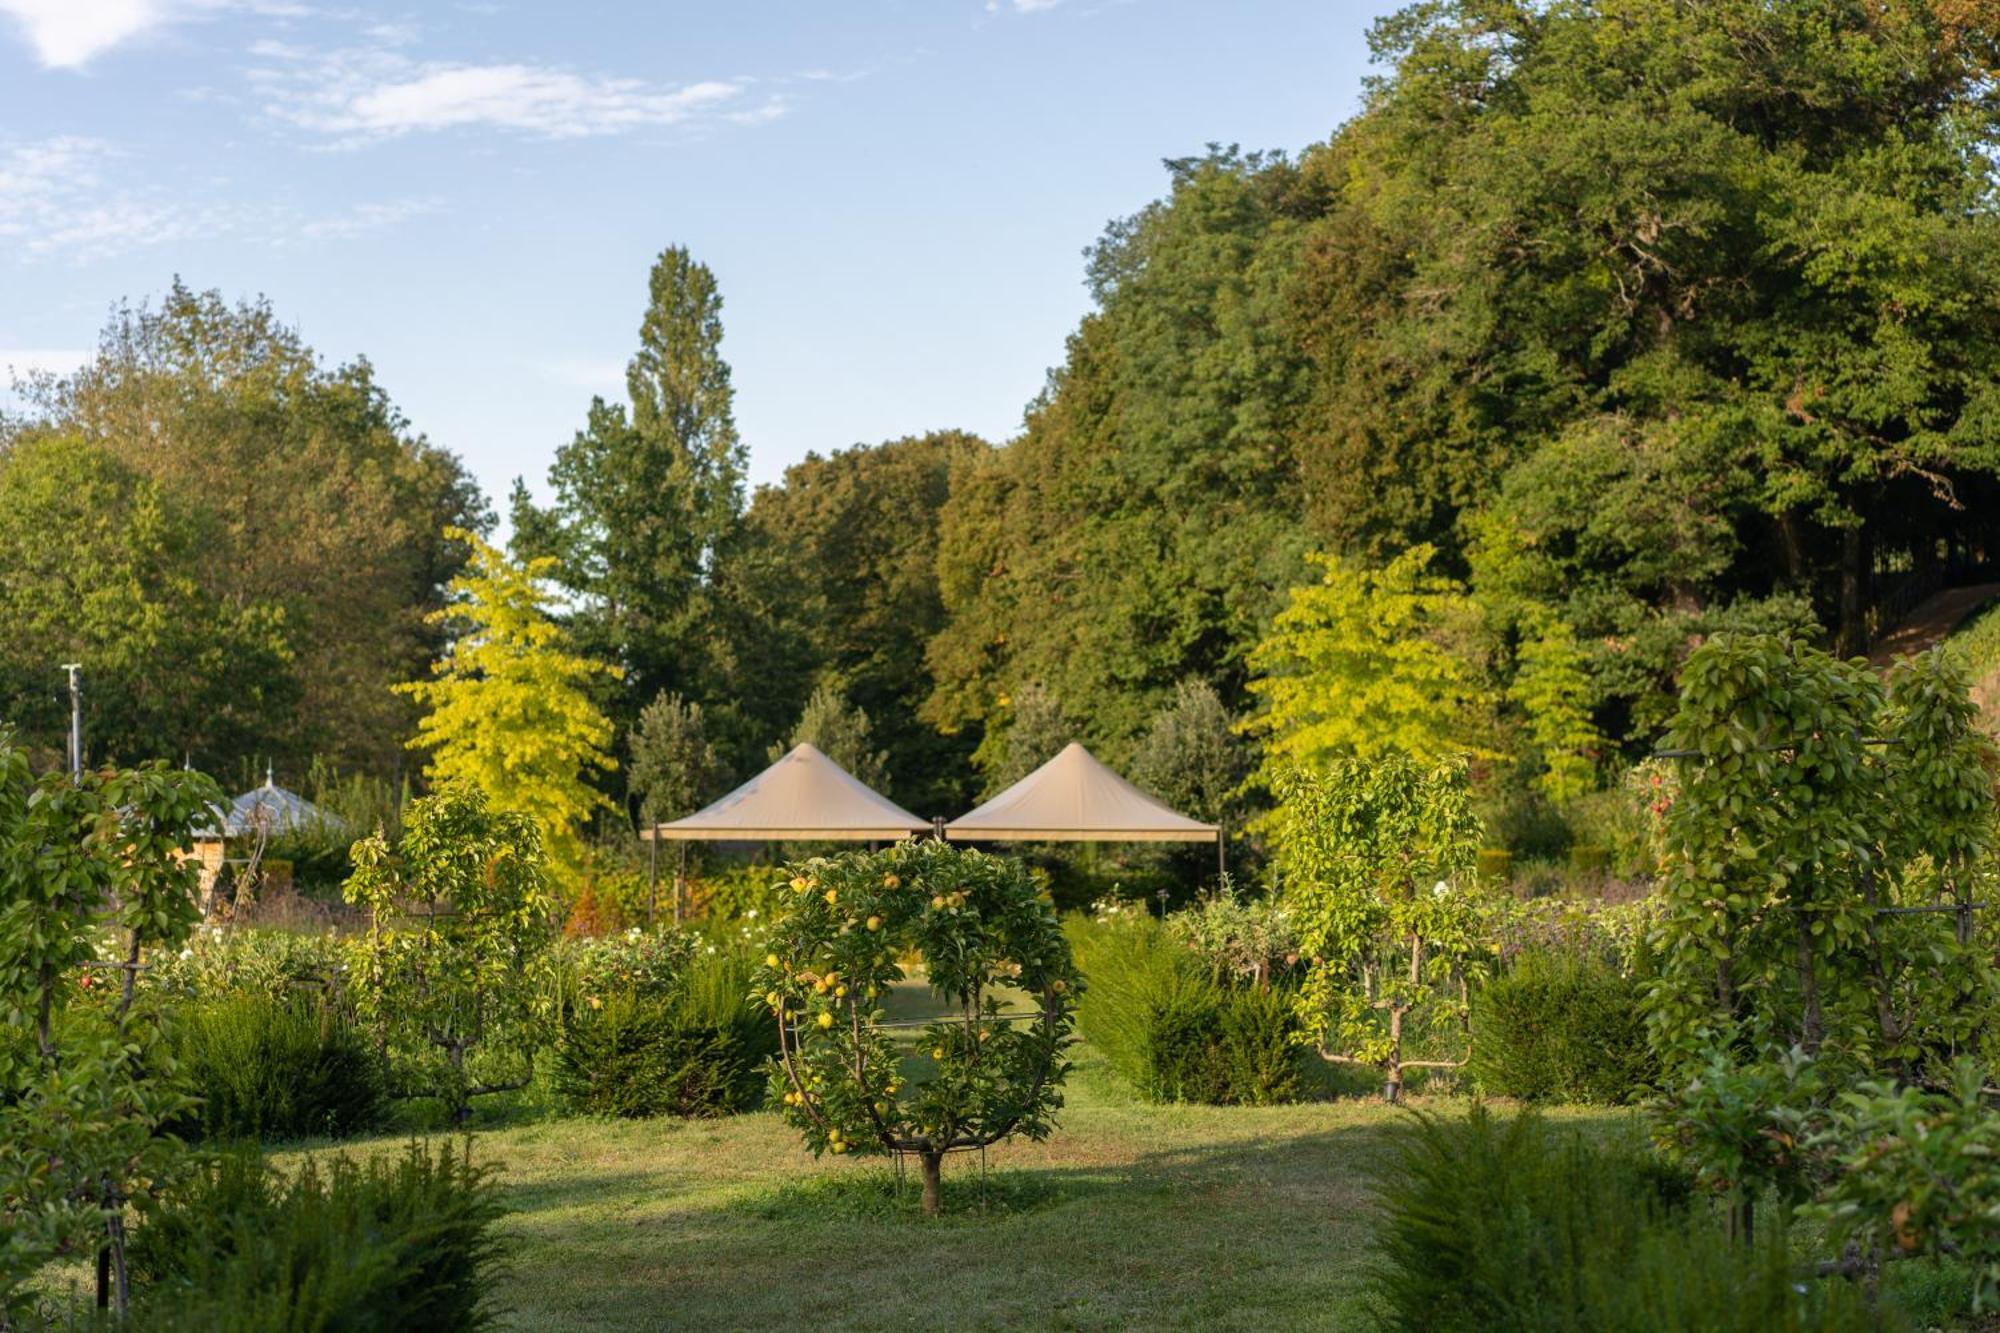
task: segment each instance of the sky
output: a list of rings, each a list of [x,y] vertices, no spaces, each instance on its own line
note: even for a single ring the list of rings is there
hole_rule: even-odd
[[[1365,30],[1394,0],[779,0],[376,3],[356,0],[0,0],[0,368],[66,370],[84,359],[114,302],[157,296],[175,278],[237,298],[262,295],[330,363],[365,355],[414,428],[462,456],[500,508],[516,475],[537,487],[597,393],[620,397],[654,255],[680,243],[716,272],[752,483],[774,482],[803,455],[947,427],[1007,440],[1089,304],[1081,254],[1110,220],[1135,212],[1165,189],[1161,159],[1198,154],[1209,141],[1297,152],[1354,114],[1368,67]]]

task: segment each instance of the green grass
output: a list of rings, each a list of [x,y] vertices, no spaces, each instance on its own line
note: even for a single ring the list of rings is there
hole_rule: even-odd
[[[1369,1329],[1374,1324],[1365,1290],[1373,1236],[1370,1172],[1388,1157],[1395,1112],[1369,1100],[1347,1100],[1271,1108],[1158,1107],[1138,1103],[1093,1052],[1081,1048],[1057,1134],[1045,1144],[1011,1143],[989,1151],[983,1191],[978,1156],[955,1156],[946,1167],[947,1218],[922,1219],[913,1178],[900,1182],[882,1158],[814,1160],[773,1113],[702,1122],[546,1119],[531,1098],[492,1111],[515,1119],[478,1132],[475,1157],[501,1164],[510,1259],[501,1294],[510,1329],[799,1328],[1108,1329],[1132,1327]],[[889,999],[892,1017],[922,1016],[921,990]],[[391,1151],[400,1141],[387,1137],[351,1147]]]

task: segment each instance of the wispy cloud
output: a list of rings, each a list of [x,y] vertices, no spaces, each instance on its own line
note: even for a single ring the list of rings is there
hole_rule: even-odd
[[[347,240],[386,229],[439,207],[435,200],[413,199],[358,203],[332,215],[314,217],[295,207],[191,200],[183,188],[170,189],[132,179],[134,160],[102,140],[79,136],[59,136],[32,142],[0,143],[0,249],[23,261],[58,259],[87,263],[143,248],[191,240],[227,237],[268,245]]]
[[[999,12],[1003,9],[1009,9],[1017,13],[1028,13],[1045,12],[1057,8],[1065,0],[1003,0],[987,0],[986,9],[989,13]]]
[[[267,15],[296,16],[309,12],[305,5],[288,0],[0,0],[0,15],[10,19],[46,68],[79,69],[102,53],[164,25],[230,10],[248,10]]]
[[[349,143],[478,126],[551,140],[618,134],[644,128],[714,123],[759,123],[783,115],[787,106],[780,95],[755,98],[751,80],[737,78],[668,85],[524,62],[484,64],[413,59],[384,45],[325,51],[266,41],[252,48],[259,61],[248,76],[265,94],[267,113],[278,120]]]
[[[0,347],[0,392],[4,392],[10,385],[44,375],[66,376],[90,360],[92,353],[88,348],[60,349],[33,348],[15,349]]]

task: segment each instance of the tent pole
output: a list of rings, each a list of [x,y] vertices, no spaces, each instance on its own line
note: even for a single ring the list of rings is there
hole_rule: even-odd
[[[1226,826],[1218,821],[1217,832],[1218,891],[1221,889],[1227,878],[1226,853]]]
[[[674,890],[674,919],[677,926],[683,922],[683,907],[686,886],[687,842],[683,839],[679,844],[678,864]]]
[[[658,827],[657,822],[652,828],[653,837],[648,840],[649,850],[648,906],[647,925],[649,931],[655,926],[658,871],[657,861]]]

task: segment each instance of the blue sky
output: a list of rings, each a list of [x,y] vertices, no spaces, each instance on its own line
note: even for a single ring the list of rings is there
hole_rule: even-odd
[[[1135,211],[1164,188],[1160,158],[1198,153],[1208,140],[1294,150],[1325,136],[1355,109],[1366,66],[1365,27],[1394,3],[1174,3],[1170,0],[903,0],[688,4],[617,0],[379,4],[364,0],[0,0],[0,367],[63,369],[84,355],[113,301],[157,294],[174,276],[236,296],[263,294],[329,360],[365,354],[415,427],[463,456],[498,502],[516,474],[538,483],[595,392],[620,393],[654,253],[683,243],[717,272],[752,481],[769,482],[806,453],[950,426],[1007,439],[1086,306],[1080,253],[1109,219]]]

